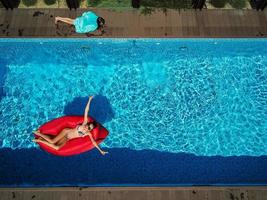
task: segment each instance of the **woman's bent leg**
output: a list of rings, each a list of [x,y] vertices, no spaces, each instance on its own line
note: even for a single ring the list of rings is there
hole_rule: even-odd
[[[68,18],[59,17],[55,17],[55,23],[58,23],[56,22],[61,21],[68,24],[73,25],[74,23],[74,19]]]
[[[50,137],[37,131],[37,132],[34,133],[39,136],[51,144],[55,144],[56,143],[63,138],[67,136],[68,132],[72,129],[68,128],[64,128],[57,136],[51,139]]]
[[[38,136],[39,136],[50,143],[52,143],[52,141],[51,136],[43,134],[38,130],[37,131],[33,133]]]
[[[37,142],[42,143],[56,150],[58,150],[63,146],[66,144],[67,140],[65,142],[58,145],[49,143],[49,142],[42,139],[36,139],[33,141]]]

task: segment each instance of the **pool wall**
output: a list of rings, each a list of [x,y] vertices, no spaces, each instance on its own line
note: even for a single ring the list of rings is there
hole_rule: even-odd
[[[208,157],[182,153],[178,154],[147,150],[142,150],[138,151],[125,148],[108,148],[109,154],[105,156],[101,156],[97,150],[71,157],[57,157],[46,153],[41,150],[34,148],[13,150],[6,148],[0,150],[0,161],[1,165],[0,170],[0,187],[21,187],[80,186],[138,186],[142,185],[153,186],[183,186],[206,185],[267,185],[267,175],[266,171],[267,161],[267,156],[254,157],[248,156],[236,156],[226,157],[216,156]]]

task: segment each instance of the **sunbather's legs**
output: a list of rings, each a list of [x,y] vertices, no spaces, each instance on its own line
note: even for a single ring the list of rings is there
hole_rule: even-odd
[[[74,23],[74,19],[68,18],[59,17],[55,17],[55,23],[57,24],[58,21],[61,21],[68,24],[73,25]]]
[[[39,138],[41,139],[35,139],[32,141],[42,143],[56,150],[58,150],[66,144],[67,140],[62,141],[60,144],[52,144],[47,141],[44,141],[46,140]]]
[[[43,134],[38,130],[34,133],[37,135],[41,137],[48,142],[52,144],[56,144],[57,143],[63,138],[67,138],[68,133],[72,130],[69,128],[64,128],[58,135],[53,138],[51,138],[47,135]]]

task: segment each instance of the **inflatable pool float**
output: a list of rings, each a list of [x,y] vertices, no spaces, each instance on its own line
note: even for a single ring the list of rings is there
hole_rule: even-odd
[[[89,137],[90,136],[84,136],[86,137],[75,138],[68,141],[63,147],[58,150],[56,150],[42,143],[38,143],[41,148],[46,151],[52,154],[59,156],[69,156],[79,154],[90,150],[94,148],[94,146],[91,141]],[[82,124],[85,117],[81,116],[64,116],[50,121],[42,125],[39,129],[42,134],[51,135],[51,136],[55,136],[61,132],[64,128],[75,128],[78,124]],[[104,128],[101,124],[97,123],[97,127],[94,128],[91,132],[93,137],[97,143],[98,144],[100,143],[107,137],[108,133],[107,129]],[[92,117],[88,116],[88,122],[96,121],[92,118]],[[37,138],[40,136],[34,136]]]

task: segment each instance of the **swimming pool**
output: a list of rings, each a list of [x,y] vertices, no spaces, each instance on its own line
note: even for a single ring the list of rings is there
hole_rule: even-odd
[[[89,39],[0,39],[0,95],[0,149],[13,149],[12,152],[24,152],[31,149],[35,151],[37,147],[32,141],[32,131],[44,122],[63,115],[82,114],[87,96],[92,94],[97,95],[92,105],[91,114],[111,132],[108,137],[101,146],[107,149],[126,149],[123,154],[127,151],[154,151],[174,155],[184,153],[203,158],[210,159],[205,156],[223,156],[222,160],[234,156],[256,156],[267,155],[267,39],[262,39]],[[167,179],[165,183],[173,183]]]

